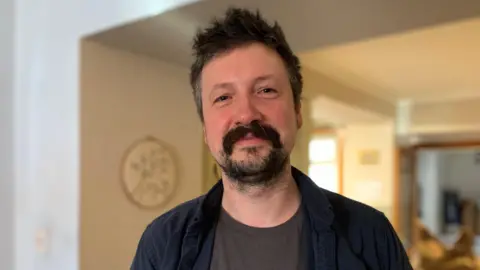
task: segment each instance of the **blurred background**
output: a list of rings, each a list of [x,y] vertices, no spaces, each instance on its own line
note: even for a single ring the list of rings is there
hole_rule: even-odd
[[[372,206],[386,214],[415,262],[420,261],[418,269],[425,269],[439,261],[463,258],[462,269],[477,269],[472,263],[480,253],[480,28],[480,2],[475,0],[450,1],[444,0],[392,1],[369,0],[319,1],[237,1],[147,0],[63,1],[3,0],[0,4],[0,126],[0,270],[71,270],[128,269],[141,234],[150,221],[178,204],[205,193],[217,180],[215,164],[203,142],[202,127],[197,115],[188,79],[191,56],[191,40],[197,29],[231,5],[259,9],[268,19],[280,22],[291,45],[301,59],[305,83],[303,106],[304,124],[291,157],[293,165],[305,172],[320,186]],[[151,183],[135,189],[149,170],[162,166],[161,186]],[[461,252],[452,252],[462,240],[467,235],[467,247]]]

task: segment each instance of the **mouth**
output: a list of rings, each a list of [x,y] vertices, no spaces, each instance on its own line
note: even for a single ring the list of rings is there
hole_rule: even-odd
[[[247,134],[247,135],[239,139],[235,144],[241,146],[252,146],[260,144],[264,144],[266,141],[267,140],[257,137],[250,133]]]

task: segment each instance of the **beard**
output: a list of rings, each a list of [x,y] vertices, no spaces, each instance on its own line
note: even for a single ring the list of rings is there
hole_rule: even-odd
[[[272,185],[278,177],[284,170],[288,160],[288,154],[285,150],[281,142],[279,133],[271,126],[259,124],[259,121],[252,121],[249,125],[236,127],[230,131],[224,136],[223,143],[223,150],[221,154],[221,159],[218,163],[226,175],[237,184],[240,188],[253,187],[267,187]],[[269,142],[271,146],[267,154],[262,154],[264,146],[258,146],[246,147],[241,150],[245,152],[245,159],[241,160],[234,160],[232,157],[235,143],[248,135],[251,135]]]

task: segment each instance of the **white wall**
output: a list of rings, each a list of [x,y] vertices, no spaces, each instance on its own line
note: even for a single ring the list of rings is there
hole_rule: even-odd
[[[480,164],[475,164],[475,153],[480,152],[480,148],[475,149],[468,149],[452,151],[444,151],[445,160],[444,173],[445,175],[444,186],[451,189],[458,190],[462,197],[473,199],[480,201]]]
[[[168,0],[164,1],[144,0],[140,1],[120,0],[93,1],[85,0],[62,1],[58,0],[15,0],[15,67],[13,76],[15,81],[14,98],[15,164],[15,270],[71,270],[78,269],[79,219],[79,142],[79,41],[82,36],[117,24],[162,12],[189,2],[189,0]],[[46,247],[39,249],[35,245],[35,235],[37,231],[47,232]]]
[[[2,36],[0,44],[0,150],[0,242],[0,269],[13,269],[14,227],[14,199],[13,195],[14,191],[13,162],[13,86],[13,61],[14,49],[13,45],[14,35],[14,25],[13,0],[2,0],[0,3],[0,32]]]
[[[395,152],[394,129],[393,123],[388,122],[380,124],[356,124],[348,125],[341,133],[344,143],[344,162],[343,189],[346,196],[372,206],[385,213],[387,217],[391,218],[393,208],[393,192]],[[379,156],[379,163],[372,165],[365,165],[361,164],[359,159],[360,153],[365,150],[373,150],[378,152]]]
[[[419,185],[419,200],[421,215],[421,221],[432,233],[439,235],[442,230],[442,200],[441,196],[442,194],[443,176],[441,170],[443,164],[444,166],[444,157],[434,150],[422,150],[417,153],[416,159],[417,163],[416,177]]]
[[[188,80],[188,70],[152,59],[111,48],[92,42],[84,42],[82,47],[81,92],[81,233],[81,251],[80,255],[81,269],[95,270],[108,269],[128,269],[136,249],[138,241],[147,224],[163,212],[176,205],[200,195],[202,191],[202,156],[203,152],[202,127],[196,111]],[[154,136],[167,144],[173,150],[179,173],[179,185],[173,199],[163,209],[151,210],[141,210],[130,202],[123,192],[120,182],[120,165],[125,150],[135,141],[148,135]]]

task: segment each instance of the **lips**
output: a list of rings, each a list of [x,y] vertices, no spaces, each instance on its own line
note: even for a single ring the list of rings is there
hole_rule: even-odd
[[[255,139],[259,140],[263,140],[265,139],[256,136],[252,133],[248,133],[247,135],[243,136],[243,137],[238,139],[238,141],[242,141],[255,140]]]
[[[234,144],[252,144],[261,142],[265,142],[266,140],[263,139],[255,136],[252,134],[250,134],[248,135],[237,140],[238,141]]]

